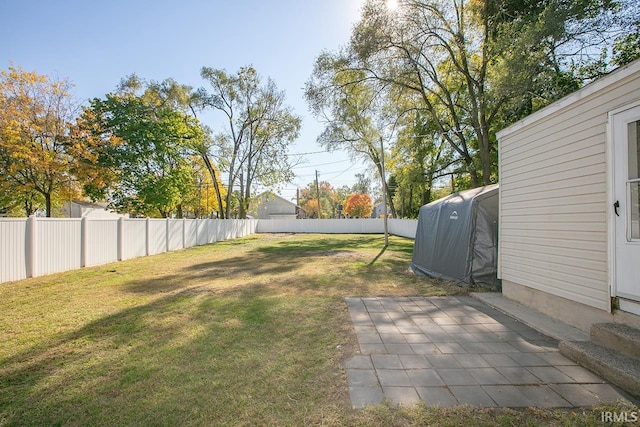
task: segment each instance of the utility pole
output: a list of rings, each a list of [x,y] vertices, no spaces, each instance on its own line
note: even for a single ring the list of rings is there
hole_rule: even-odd
[[[318,172],[317,170],[315,171],[316,175],[316,186],[317,194],[318,212],[318,219],[321,219],[321,207],[320,198],[319,187]]]

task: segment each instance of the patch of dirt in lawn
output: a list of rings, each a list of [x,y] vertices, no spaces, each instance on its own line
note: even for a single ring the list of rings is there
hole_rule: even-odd
[[[329,250],[324,251],[320,251],[316,253],[310,253],[313,255],[344,258],[352,258],[363,259],[368,255],[362,253],[358,253],[349,251]]]

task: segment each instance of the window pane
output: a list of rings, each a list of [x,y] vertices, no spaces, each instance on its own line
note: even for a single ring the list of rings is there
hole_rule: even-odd
[[[640,121],[636,121],[628,124],[628,151],[629,163],[628,167],[629,175],[629,179],[636,179],[640,178]]]
[[[631,208],[631,213],[628,219],[627,230],[627,238],[629,241],[632,240],[640,239],[640,182],[633,182],[629,184],[629,205]]]

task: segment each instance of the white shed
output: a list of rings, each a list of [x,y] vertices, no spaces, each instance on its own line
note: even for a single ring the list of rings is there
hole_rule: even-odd
[[[613,72],[499,132],[500,197],[498,274],[502,281],[502,292],[507,297],[585,330],[593,323],[614,321],[640,326],[640,59]]]

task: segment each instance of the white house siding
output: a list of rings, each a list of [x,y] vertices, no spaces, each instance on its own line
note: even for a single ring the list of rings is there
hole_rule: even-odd
[[[296,204],[272,193],[265,192],[252,199],[247,213],[254,218],[259,219],[270,219],[289,216],[295,218],[297,214]]]
[[[608,229],[607,126],[609,112],[640,98],[640,62],[635,62],[632,73],[627,69],[619,70],[521,121],[499,133],[500,196],[499,273],[502,280],[572,300],[593,307],[609,311]]]

